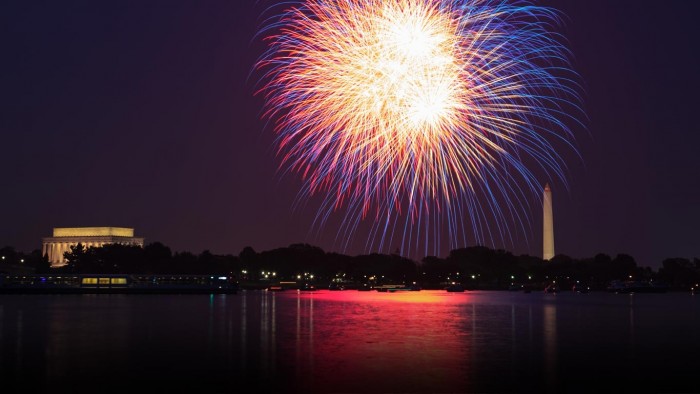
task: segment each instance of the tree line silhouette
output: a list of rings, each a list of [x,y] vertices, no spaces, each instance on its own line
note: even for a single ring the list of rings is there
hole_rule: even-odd
[[[259,252],[247,246],[237,255],[215,255],[206,250],[198,254],[187,252],[174,252],[162,243],[154,242],[143,247],[113,244],[95,248],[86,248],[80,243],[64,255],[68,264],[59,268],[51,268],[47,258],[38,250],[26,254],[9,247],[0,248],[0,272],[16,272],[17,267],[36,273],[75,274],[80,273],[145,274],[206,274],[235,276],[244,285],[263,287],[270,283],[285,281],[310,281],[325,284],[335,281],[350,284],[403,284],[416,283],[425,288],[440,288],[451,283],[462,283],[466,288],[481,289],[505,289],[517,286],[538,286],[555,281],[564,288],[580,282],[593,289],[604,289],[612,280],[650,280],[664,282],[674,289],[688,289],[700,283],[700,259],[670,258],[663,260],[662,267],[655,271],[648,267],[639,267],[632,256],[620,253],[614,257],[601,253],[589,258],[576,259],[565,255],[558,255],[548,261],[530,255],[515,255],[507,251],[478,246],[452,250],[446,258],[427,256],[418,262],[395,254],[370,254],[353,256],[325,251],[315,245],[295,244],[285,247]]]

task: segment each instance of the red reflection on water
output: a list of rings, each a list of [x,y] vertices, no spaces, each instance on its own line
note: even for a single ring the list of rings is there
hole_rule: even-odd
[[[469,293],[451,293],[444,291],[408,291],[402,290],[391,292],[382,292],[372,291],[366,292],[348,290],[344,291],[327,291],[305,292],[299,292],[300,297],[313,297],[319,300],[350,302],[363,302],[378,303],[385,302],[394,303],[398,302],[411,303],[429,303],[452,304],[464,304],[469,302],[470,297]]]
[[[432,291],[383,293],[350,291],[317,291],[286,294],[280,298],[296,297],[296,327],[290,327],[294,332],[278,336],[278,345],[289,350],[296,355],[294,360],[297,382],[311,390],[321,388],[325,391],[352,392],[382,392],[453,391],[469,386],[467,379],[470,370],[472,335],[472,308],[468,303],[469,295]]]

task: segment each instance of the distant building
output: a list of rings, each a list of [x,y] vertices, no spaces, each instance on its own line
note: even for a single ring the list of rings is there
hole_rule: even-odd
[[[52,267],[59,267],[67,264],[63,253],[71,251],[71,246],[75,246],[79,243],[87,248],[92,247],[100,247],[107,244],[113,244],[134,245],[143,247],[144,243],[144,238],[134,237],[134,228],[106,227],[81,227],[79,228],[54,228],[52,237],[43,238],[42,251],[42,255],[47,255]]]

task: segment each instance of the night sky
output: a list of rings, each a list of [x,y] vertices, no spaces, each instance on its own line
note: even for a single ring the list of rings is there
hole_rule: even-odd
[[[301,180],[278,174],[272,128],[261,119],[262,98],[253,95],[258,76],[250,72],[265,47],[256,36],[273,1],[3,1],[0,6],[0,243],[28,252],[41,246],[41,237],[50,236],[53,226],[131,226],[149,242],[160,241],[178,251],[238,254],[246,245],[260,251],[302,242],[349,254],[373,252],[364,248],[365,234],[360,229],[351,248],[343,251],[335,241],[336,227],[333,218],[319,236],[309,232],[318,203],[314,198],[300,209],[292,209]],[[573,151],[561,152],[568,166],[568,190],[561,181],[553,181],[556,252],[586,258],[599,252],[631,254],[640,265],[658,268],[663,257],[700,257],[700,169],[698,113],[700,78],[700,32],[697,21],[700,1],[612,1],[545,1],[565,14],[563,32],[573,53],[573,68],[580,74],[584,93],[585,127],[574,128],[580,159]],[[541,210],[529,211],[532,227],[512,244],[495,243],[516,253],[541,254]]]

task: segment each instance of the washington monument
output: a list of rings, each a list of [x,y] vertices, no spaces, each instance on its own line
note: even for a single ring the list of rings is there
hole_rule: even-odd
[[[552,206],[551,190],[548,183],[545,186],[543,194],[543,260],[549,260],[554,257],[555,253],[554,246],[553,221]]]

